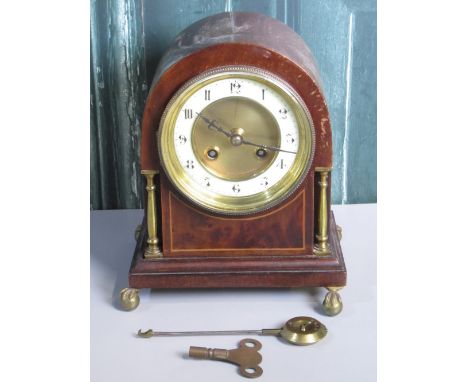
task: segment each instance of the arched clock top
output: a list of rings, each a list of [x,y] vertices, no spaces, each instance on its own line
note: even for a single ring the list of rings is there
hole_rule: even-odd
[[[311,52],[302,39],[290,28],[278,21],[263,15],[250,13],[223,13],[203,19],[184,30],[175,40],[161,61],[154,78],[147,100],[142,123],[141,168],[145,170],[159,170],[159,161],[157,155],[156,137],[160,119],[169,100],[185,83],[203,72],[226,66],[240,65],[254,67],[267,71],[287,82],[303,100],[313,120],[316,142],[316,150],[312,167],[332,167],[332,135],[328,109],[323,93],[316,64]]]
[[[164,72],[176,62],[197,51],[210,46],[228,43],[234,43],[256,45],[269,48],[296,63],[307,71],[321,84],[318,69],[314,57],[306,43],[296,32],[280,21],[258,13],[236,12],[225,12],[202,19],[183,30],[173,41],[160,61],[154,77],[152,85],[156,83]]]

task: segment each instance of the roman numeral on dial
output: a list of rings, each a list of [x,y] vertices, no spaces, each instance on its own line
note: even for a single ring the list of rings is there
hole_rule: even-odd
[[[282,170],[288,167],[289,166],[285,163],[284,159],[281,159],[279,163],[275,166],[278,167]]]
[[[193,117],[193,113],[192,109],[184,109],[184,115],[185,119],[192,119]]]

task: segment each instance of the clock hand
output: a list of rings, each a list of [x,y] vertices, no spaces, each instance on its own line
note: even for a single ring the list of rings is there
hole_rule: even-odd
[[[257,144],[249,141],[243,140],[242,143],[244,144],[253,146],[265,149],[272,151],[284,152],[293,154],[297,154],[297,152],[290,151],[281,149],[277,147],[264,145]]]
[[[231,138],[233,134],[223,129],[215,124],[215,120],[210,120],[206,117],[199,113],[195,113],[200,117],[207,123],[207,127],[210,129],[213,129],[221,133],[222,133],[228,137]]]
[[[253,146],[265,149],[272,151],[284,152],[288,153],[297,154],[297,152],[290,151],[281,149],[277,147],[257,144],[249,141],[244,140],[243,137],[239,136],[240,140],[240,144],[244,144]],[[215,120],[211,120],[199,113],[195,113],[199,116],[207,123],[208,128],[212,129],[213,128],[217,131],[222,133],[228,137],[228,138],[232,138],[235,134],[233,134],[216,125]]]

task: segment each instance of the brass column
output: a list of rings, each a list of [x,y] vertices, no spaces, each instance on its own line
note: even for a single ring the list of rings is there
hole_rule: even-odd
[[[328,175],[331,169],[332,168],[316,168],[315,171],[320,173],[320,180],[318,183],[320,187],[317,228],[316,233],[316,242],[314,246],[314,254],[318,256],[325,256],[330,254],[330,249],[328,241],[328,204],[327,197]]]
[[[155,189],[156,187],[153,180],[155,175],[159,172],[153,170],[142,170],[141,172],[146,178],[147,186],[146,184],[147,196],[147,229],[148,235],[147,244],[148,244],[144,254],[144,257],[148,259],[157,258],[162,258],[162,253],[158,245],[159,241],[157,237],[157,221]]]

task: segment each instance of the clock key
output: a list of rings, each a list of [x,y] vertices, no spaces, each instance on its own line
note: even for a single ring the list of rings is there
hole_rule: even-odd
[[[240,374],[248,378],[256,378],[261,376],[263,372],[262,368],[258,365],[262,362],[262,357],[259,351],[263,345],[260,342],[254,339],[246,338],[241,340],[238,348],[229,350],[225,349],[216,349],[195,346],[191,346],[189,350],[189,357],[193,358],[226,361],[238,365]]]

